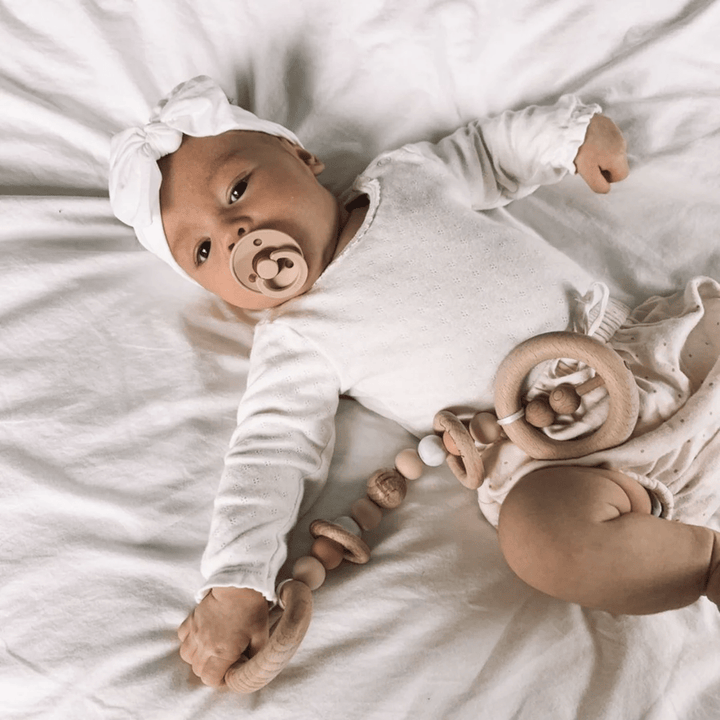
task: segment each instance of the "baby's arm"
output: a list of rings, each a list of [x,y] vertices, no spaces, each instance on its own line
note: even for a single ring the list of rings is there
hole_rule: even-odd
[[[412,152],[417,152],[429,159],[441,162],[466,190],[470,204],[475,210],[486,210],[500,207],[530,194],[540,186],[557,182],[570,172],[578,171],[594,190],[607,192],[607,187],[601,171],[606,170],[613,181],[621,179],[627,172],[622,137],[612,121],[598,114],[601,108],[596,105],[585,105],[572,95],[560,99],[555,105],[545,107],[533,106],[518,112],[506,112],[494,117],[472,122],[435,144],[421,143],[407,147]]]
[[[225,672],[245,650],[254,655],[267,641],[268,601],[274,601],[276,576],[287,556],[286,536],[296,522],[306,488],[312,489],[310,501],[321,488],[326,478],[334,444],[334,419],[339,400],[339,382],[328,362],[298,335],[277,322],[259,326],[254,341],[248,387],[238,410],[238,426],[233,436],[216,498],[209,539],[201,568],[207,580],[198,594],[199,604],[180,627],[181,655],[207,685],[221,685]]]

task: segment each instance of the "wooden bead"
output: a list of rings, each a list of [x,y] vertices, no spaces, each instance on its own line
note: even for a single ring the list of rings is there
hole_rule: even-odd
[[[311,547],[311,554],[315,557],[322,563],[326,570],[332,570],[338,567],[342,562],[344,555],[344,548],[336,542],[325,536],[320,536],[315,539]]]
[[[449,432],[445,431],[442,437],[443,444],[448,452],[452,455],[459,457],[461,454],[455,442]]]
[[[355,501],[351,507],[351,516],[364,531],[368,531],[377,527],[380,523],[382,519],[382,511],[380,507],[367,497],[363,497]]]
[[[292,573],[293,579],[303,582],[313,591],[321,587],[325,580],[326,576],[326,570],[322,563],[316,558],[312,556],[302,556],[296,560],[293,566]]]
[[[408,480],[415,480],[420,478],[424,469],[424,465],[417,452],[414,448],[409,448],[399,452],[395,459],[395,468]]]
[[[537,397],[528,404],[525,409],[525,417],[528,423],[538,428],[543,428],[552,425],[555,421],[555,415],[546,398],[542,397]]]
[[[469,426],[469,430],[470,434],[475,441],[481,444],[486,445],[492,444],[500,438],[502,434],[502,427],[497,423],[497,418],[492,412],[479,412],[472,417]]]
[[[394,469],[385,469],[377,471],[368,481],[367,488],[367,494],[370,499],[383,509],[393,509],[399,506],[404,499],[407,491],[407,484],[404,477],[400,473]]]
[[[558,414],[570,414],[576,411],[579,407],[581,403],[580,397],[573,386],[567,383],[563,383],[557,387],[550,393],[549,402],[551,408]]]
[[[423,463],[431,467],[438,467],[443,464],[448,454],[443,444],[442,438],[437,435],[428,435],[420,440],[417,452]]]

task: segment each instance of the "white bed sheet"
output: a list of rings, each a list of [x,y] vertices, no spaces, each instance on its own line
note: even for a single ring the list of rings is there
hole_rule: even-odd
[[[680,611],[640,619],[587,611],[542,596],[514,578],[499,554],[494,532],[481,517],[473,494],[461,488],[445,468],[430,472],[411,486],[407,502],[368,536],[374,558],[367,567],[342,566],[315,595],[314,623],[290,667],[267,689],[249,698],[209,689],[196,682],[178,656],[175,629],[190,609],[224,453],[245,379],[253,322],[185,282],[136,244],[131,230],[113,219],[105,191],[109,135],[145,119],[152,104],[177,83],[199,73],[210,74],[248,108],[291,127],[331,168],[324,177],[333,190],[342,190],[376,153],[404,142],[441,136],[471,118],[576,92],[603,105],[627,134],[633,174],[607,197],[594,196],[574,177],[511,208],[513,212],[613,282],[621,294],[633,298],[674,289],[695,273],[720,278],[720,2],[716,0],[504,0],[302,0],[0,0],[0,569],[0,718],[217,720],[230,717],[286,720],[419,718],[431,720],[707,719],[720,717],[720,616],[706,599]],[[326,492],[307,504],[290,542],[291,560],[308,550],[310,520],[344,513],[370,474],[411,441],[403,430],[344,400],[338,418],[338,448]]]

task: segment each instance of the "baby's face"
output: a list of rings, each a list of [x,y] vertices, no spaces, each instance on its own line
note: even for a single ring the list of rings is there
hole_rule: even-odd
[[[269,308],[287,301],[254,293],[237,284],[230,267],[230,256],[235,243],[246,233],[260,229],[277,230],[293,237],[302,249],[308,268],[308,279],[296,294],[306,293],[332,259],[337,242],[340,223],[340,210],[336,198],[318,182],[317,177],[325,166],[313,155],[284,139],[261,133],[245,131],[230,131],[218,136],[199,138],[185,136],[180,149],[158,161],[163,177],[160,192],[161,211],[164,230],[173,256],[180,266],[201,285],[234,306],[249,309]]]

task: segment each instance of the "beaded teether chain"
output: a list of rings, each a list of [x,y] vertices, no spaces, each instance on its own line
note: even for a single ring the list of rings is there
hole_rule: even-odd
[[[227,671],[225,678],[228,688],[241,693],[251,693],[268,684],[291,659],[307,630],[312,612],[312,593],[325,582],[327,571],[337,568],[344,559],[357,564],[365,564],[370,558],[370,549],[360,535],[379,526],[384,510],[394,509],[402,503],[407,493],[407,482],[420,478],[426,466],[437,467],[445,462],[460,482],[469,489],[476,489],[483,483],[485,472],[483,454],[497,442],[511,441],[532,458],[553,460],[578,458],[623,443],[630,437],[638,417],[639,395],[633,374],[620,356],[597,339],[571,332],[555,332],[537,336],[518,345],[502,362],[496,374],[495,408],[501,418],[490,412],[476,413],[467,425],[450,411],[440,411],[433,420],[434,434],[422,438],[417,447],[404,449],[396,456],[394,468],[379,470],[368,480],[366,494],[351,505],[350,514],[331,521],[315,520],[309,527],[314,540],[309,553],[294,562],[290,579],[283,581],[277,588],[279,603],[285,611],[272,632],[266,646],[250,660],[241,659]],[[545,397],[526,402],[523,392],[523,382],[530,369],[552,358],[575,358],[594,369],[597,375],[576,388],[562,384]],[[566,441],[553,440],[539,430],[555,422],[555,414],[572,414],[580,405],[582,396],[601,386],[605,386],[609,399],[608,415],[603,425],[589,435]]]
[[[449,454],[460,456],[459,451],[449,432],[445,431],[442,436],[428,435],[421,439],[417,447],[404,449],[395,456],[395,468],[378,470],[368,480],[366,494],[351,505],[350,516],[340,516],[333,521],[315,520],[310,526],[310,531],[315,539],[308,555],[299,558],[292,567],[292,579],[304,582],[313,592],[325,582],[326,571],[336,569],[344,559],[356,564],[364,564],[370,560],[370,548],[361,538],[362,532],[375,529],[381,522],[384,511],[398,508],[406,497],[408,481],[418,480],[422,475],[425,467],[437,467],[443,464]],[[492,413],[484,412],[473,416],[469,429],[474,441],[482,445],[488,445],[500,437],[501,433],[495,417]],[[278,594],[282,586],[282,582],[278,587]]]
[[[311,592],[323,586],[328,571],[335,569],[345,560],[357,564],[366,564],[370,558],[370,549],[361,534],[376,528],[381,522],[384,510],[391,510],[400,506],[407,494],[407,483],[421,478],[425,467],[439,467],[449,458],[455,458],[463,473],[473,477],[468,481],[458,478],[469,487],[478,487],[483,477],[477,477],[477,471],[465,472],[463,461],[469,461],[467,454],[461,452],[451,433],[464,445],[465,435],[472,446],[472,457],[480,458],[475,445],[488,446],[503,436],[494,413],[482,412],[474,416],[467,427],[450,413],[439,413],[436,419],[436,431],[443,433],[424,436],[416,448],[406,448],[396,455],[394,468],[377,470],[368,480],[366,494],[352,503],[349,515],[339,517],[332,521],[317,519],[310,524],[310,531],[315,539],[308,554],[297,559],[292,567],[291,578],[282,581],[277,588],[278,604],[285,612],[270,638],[271,648],[250,662],[243,658],[229,669],[224,679],[231,690],[245,694],[254,692],[270,682],[290,660],[308,627],[312,610]],[[448,430],[443,428],[448,422],[456,424]]]

